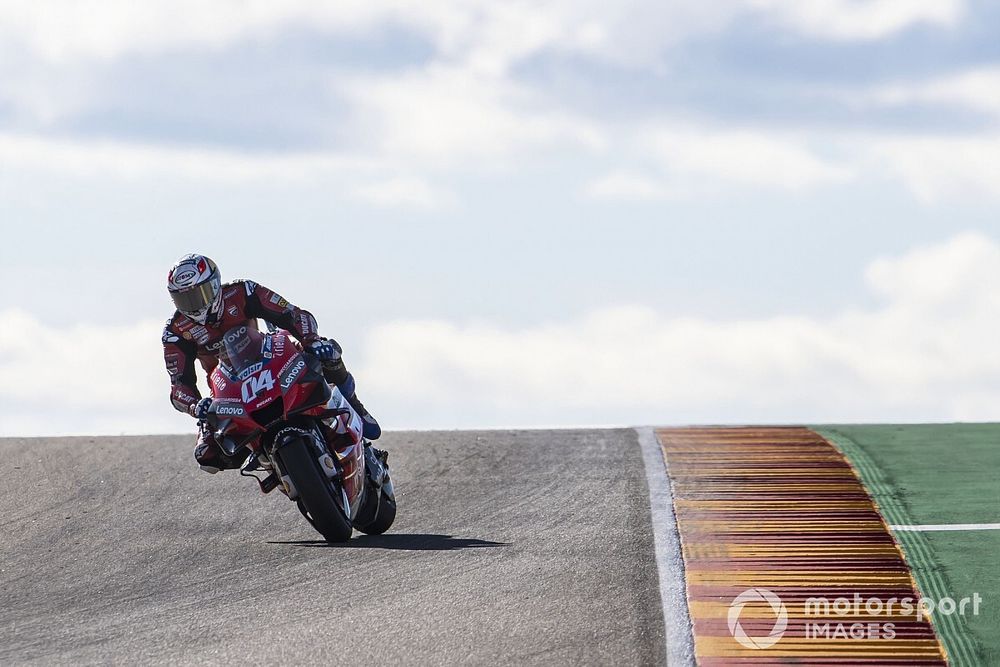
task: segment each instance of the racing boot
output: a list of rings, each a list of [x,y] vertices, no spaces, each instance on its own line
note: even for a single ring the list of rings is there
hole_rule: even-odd
[[[381,430],[380,426],[373,416],[365,407],[357,396],[356,392],[352,392],[346,399],[363,420],[363,434],[366,439],[371,440],[375,440],[379,438],[381,434]]]
[[[365,407],[357,396],[355,389],[356,385],[353,375],[344,368],[342,360],[338,359],[337,361],[324,366],[324,375],[328,381],[334,383],[352,407],[362,419],[364,437],[369,440],[377,440],[381,435],[381,428],[377,421]]]
[[[213,474],[225,469],[237,469],[241,467],[242,460],[227,455],[222,449],[210,428],[203,424],[200,427],[198,441],[194,450],[194,457],[200,468],[204,471]]]
[[[369,441],[364,440],[364,451],[366,470],[376,486],[381,487],[385,480],[386,473],[388,452],[375,448]]]

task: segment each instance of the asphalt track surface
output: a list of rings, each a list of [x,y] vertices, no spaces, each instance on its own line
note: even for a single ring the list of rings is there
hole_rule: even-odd
[[[236,663],[323,664],[396,663],[413,664],[662,664],[665,650],[647,487],[640,449],[633,430],[387,433],[380,442],[389,452],[399,503],[397,523],[385,537],[357,536],[345,546],[326,546],[279,491],[262,497],[254,483],[231,471],[213,476],[198,471],[191,458],[193,436],[0,439],[0,457],[7,472],[0,494],[0,664],[225,664]]]

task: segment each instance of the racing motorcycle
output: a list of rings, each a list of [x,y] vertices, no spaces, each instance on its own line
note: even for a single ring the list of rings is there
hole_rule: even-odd
[[[265,495],[277,488],[296,504],[304,517],[329,543],[349,540],[354,529],[370,534],[382,534],[394,523],[397,503],[384,452],[378,456],[362,434],[362,420],[337,387],[326,382],[320,360],[302,350],[288,332],[277,328],[261,334],[253,322],[230,329],[223,337],[225,352],[208,379],[214,399],[205,420],[214,431],[223,450],[231,457],[247,457],[240,470],[241,475],[255,478]]]

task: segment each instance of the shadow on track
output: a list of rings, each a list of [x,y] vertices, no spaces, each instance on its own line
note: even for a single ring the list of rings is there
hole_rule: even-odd
[[[449,535],[429,534],[388,534],[384,535],[363,535],[343,543],[331,543],[321,540],[279,541],[268,541],[268,544],[289,545],[307,547],[346,548],[367,548],[423,551],[424,550],[453,550],[475,548],[502,547],[509,546],[510,543],[497,542],[472,538],[457,538]]]

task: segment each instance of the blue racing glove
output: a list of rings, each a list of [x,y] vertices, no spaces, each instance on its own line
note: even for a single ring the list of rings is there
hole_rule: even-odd
[[[206,418],[213,401],[213,399],[205,397],[192,406],[192,416],[198,420],[201,421]]]
[[[338,347],[333,341],[325,339],[317,339],[309,344],[308,351],[319,359],[327,361],[337,359],[340,355],[340,351]]]

